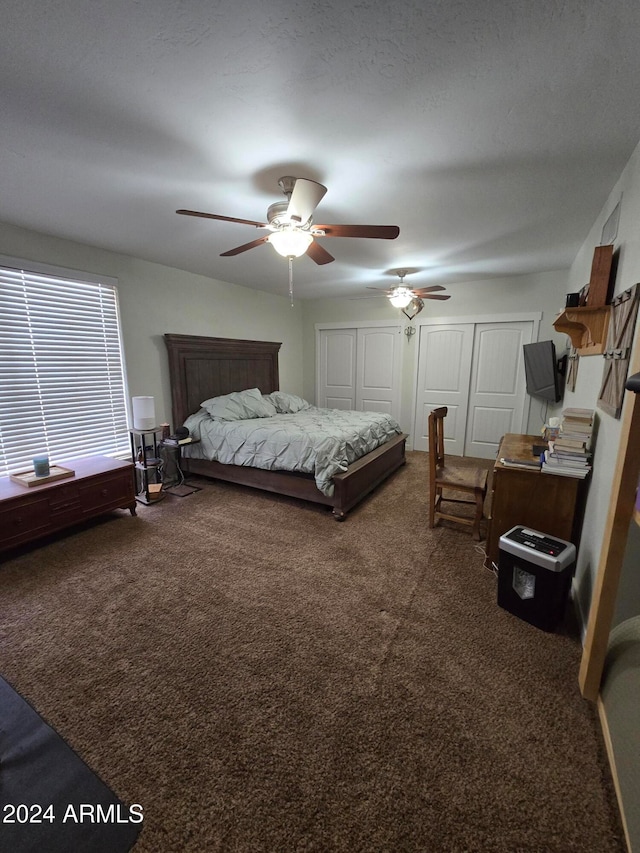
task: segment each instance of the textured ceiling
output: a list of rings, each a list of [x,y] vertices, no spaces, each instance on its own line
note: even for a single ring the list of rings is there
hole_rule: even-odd
[[[640,3],[620,0],[408,0],[404,1],[282,0],[4,0],[0,44],[0,220],[242,285],[287,295],[287,264],[268,244],[228,259],[219,253],[266,234],[249,226],[176,216],[179,207],[262,221],[271,202],[285,200],[276,182],[283,174],[316,179],[329,188],[314,217],[322,223],[398,224],[401,235],[394,241],[337,238],[320,240],[337,260],[319,267],[305,256],[293,263],[297,297],[364,295],[364,285],[391,285],[395,268],[410,268],[415,286],[567,268],[640,137]]]

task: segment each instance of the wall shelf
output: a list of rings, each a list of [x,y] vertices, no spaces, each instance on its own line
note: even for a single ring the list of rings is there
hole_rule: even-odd
[[[598,307],[582,307],[566,308],[558,315],[553,324],[556,331],[567,334],[570,338],[573,346],[580,356],[603,354],[606,348],[608,328],[611,309],[609,305]]]

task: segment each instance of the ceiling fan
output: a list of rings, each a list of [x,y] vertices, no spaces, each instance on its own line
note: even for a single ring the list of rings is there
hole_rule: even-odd
[[[443,295],[437,292],[446,290],[442,285],[433,285],[422,288],[413,288],[403,282],[408,271],[403,269],[395,271],[400,280],[399,284],[387,289],[372,287],[366,287],[370,289],[380,291],[380,296],[386,296],[394,307],[401,308],[406,315],[413,319],[422,309],[425,299],[444,300],[450,299],[450,295]],[[412,312],[410,316],[406,309]]]
[[[400,230],[397,226],[313,224],[312,214],[327,191],[326,187],[315,181],[309,179],[286,176],[279,179],[278,184],[288,200],[271,204],[267,210],[267,222],[262,222],[184,209],[176,210],[177,214],[200,217],[249,225],[267,229],[272,233],[222,253],[223,257],[237,255],[262,244],[268,242],[284,257],[292,259],[305,253],[318,265],[331,263],[335,258],[316,241],[316,237],[354,237],[384,239],[396,239]]]

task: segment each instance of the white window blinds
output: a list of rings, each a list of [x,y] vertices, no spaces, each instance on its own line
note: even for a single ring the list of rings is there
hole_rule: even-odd
[[[62,464],[66,460],[93,455],[125,455],[129,450],[125,385],[116,286],[70,279],[0,265],[0,475],[32,468],[32,457],[47,452],[52,464]]]

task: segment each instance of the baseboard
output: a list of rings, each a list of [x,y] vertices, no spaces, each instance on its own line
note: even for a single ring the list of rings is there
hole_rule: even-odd
[[[605,705],[600,694],[597,700],[597,706],[600,722],[616,794],[622,822],[627,850],[632,853],[632,849],[624,808],[615,759],[614,751],[607,718]]]

